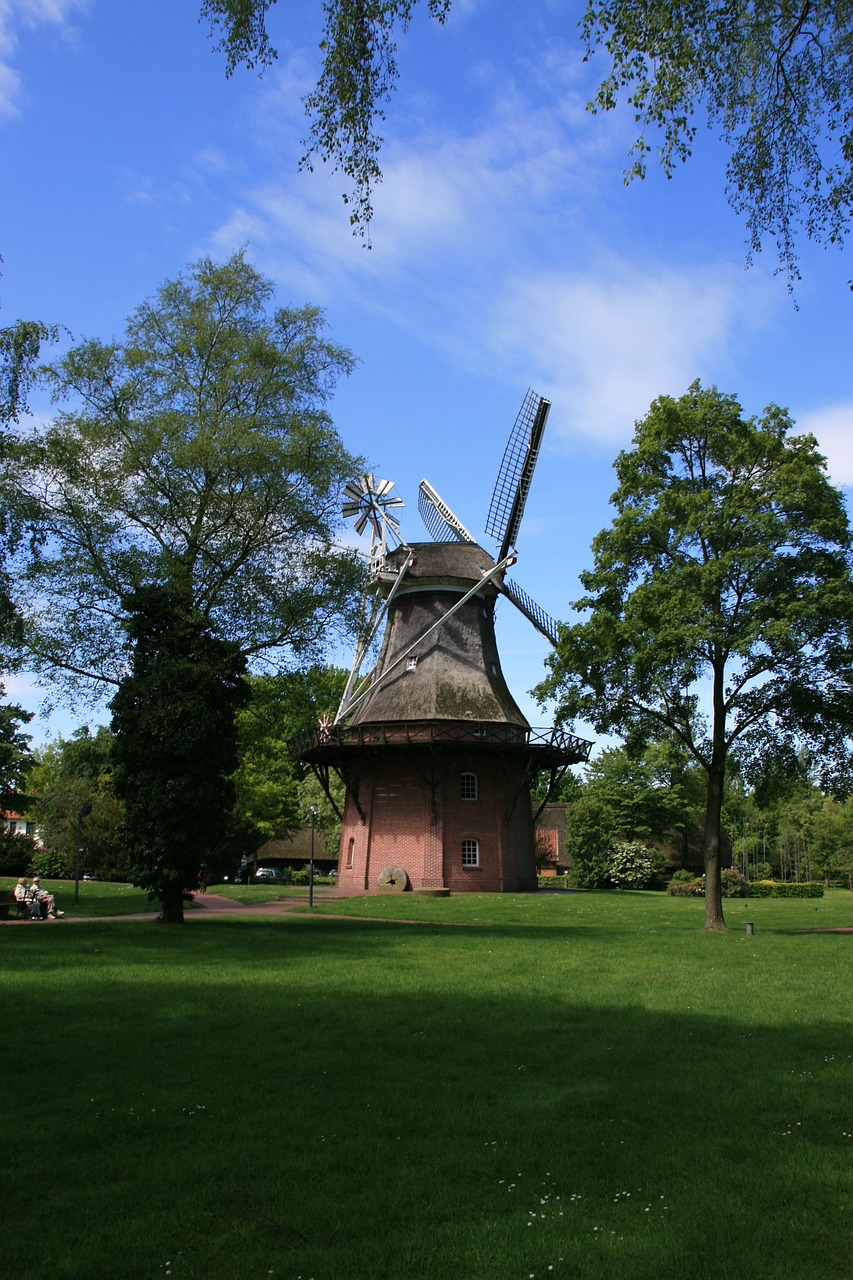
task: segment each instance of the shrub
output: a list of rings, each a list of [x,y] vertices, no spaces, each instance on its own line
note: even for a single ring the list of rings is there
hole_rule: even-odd
[[[609,851],[607,861],[608,878],[615,888],[625,890],[638,890],[650,887],[655,877],[655,867],[650,851],[638,841],[622,841],[615,844]]]
[[[736,868],[726,868],[721,872],[722,896],[730,898],[744,898],[748,895],[749,883],[745,878]]]
[[[309,881],[309,872],[308,868],[301,868],[293,871],[292,884],[301,886],[308,885]]]
[[[694,872],[686,868],[682,868],[673,872],[670,883],[683,884],[692,883],[696,877]]]
[[[73,878],[75,869],[74,860],[70,855],[56,851],[45,850],[37,851],[33,856],[31,862],[31,874],[43,878],[58,879]]]
[[[29,874],[32,857],[36,851],[36,846],[31,836],[3,831],[0,834],[0,874],[8,876],[19,876]]]
[[[779,882],[763,880],[749,883],[748,896],[752,898],[822,898],[824,893],[824,885],[820,882],[803,882],[795,883]]]
[[[681,897],[704,897],[705,889],[704,875],[687,881],[676,881],[674,878],[670,883],[667,889],[667,895]]]

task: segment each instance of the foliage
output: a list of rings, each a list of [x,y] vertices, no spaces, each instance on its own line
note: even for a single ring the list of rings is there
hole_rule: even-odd
[[[343,668],[314,666],[301,671],[249,677],[250,699],[237,715],[239,765],[234,777],[236,800],[235,814],[242,847],[235,852],[246,853],[268,839],[289,837],[305,824],[310,805],[317,807],[316,825],[326,851],[337,852],[340,836],[340,821],[313,773],[293,761],[287,743],[305,726],[316,723],[324,715],[334,715],[348,674]],[[343,805],[343,786],[334,776],[329,783],[341,810]]]
[[[638,890],[661,887],[665,869],[663,857],[658,850],[648,848],[637,841],[619,841],[609,852],[607,871],[609,880],[614,888],[623,890],[634,889]]]
[[[848,127],[853,109],[853,66],[849,54],[853,9],[848,0],[804,0],[799,4],[770,5],[764,0],[695,0],[674,6],[655,0],[588,0],[579,31],[587,60],[604,53],[610,63],[588,107],[593,111],[613,111],[623,97],[640,128],[625,181],[645,175],[653,143],[667,178],[691,155],[702,122],[717,133],[727,149],[726,194],[733,209],[745,218],[751,254],[771,237],[790,285],[797,276],[797,232],[823,245],[842,242],[849,227],[853,177],[853,138]],[[315,156],[345,174],[353,189],[345,197],[354,231],[367,238],[372,214],[372,191],[381,178],[379,163],[385,109],[398,80],[397,41],[408,29],[419,0],[324,0],[321,43],[322,67],[316,86],[303,100],[310,123],[308,149],[300,164],[310,170]],[[264,24],[273,0],[203,0],[201,10],[226,57],[227,76],[239,65],[267,67],[276,56]],[[425,0],[423,7],[440,24],[447,22],[452,0]]]
[[[300,166],[312,170],[314,156],[343,172],[352,183],[353,195],[344,195],[345,202],[351,206],[350,222],[355,232],[366,237],[372,216],[372,189],[382,177],[377,158],[383,142],[376,129],[384,118],[384,105],[389,99],[397,80],[396,31],[405,32],[419,0],[324,0],[325,24],[320,47],[323,55],[322,71],[315,88],[303,101],[311,123],[308,146]],[[450,7],[450,0],[425,0],[430,17],[444,24]]]
[[[630,840],[640,837],[659,839],[669,832],[683,827],[688,822],[690,809],[697,799],[695,785],[691,785],[691,771],[687,754],[677,742],[661,740],[631,751],[623,747],[606,748],[588,766],[586,780],[588,792],[610,813],[615,830]]]
[[[761,420],[745,419],[735,399],[695,383],[679,401],[663,396],[636,429],[633,448],[618,455],[614,522],[593,540],[595,567],[580,576],[587,593],[576,605],[590,619],[564,629],[548,678],[535,691],[543,699],[558,698],[561,722],[582,716],[602,732],[622,732],[631,744],[671,733],[707,777],[704,840],[707,928],[724,928],[720,896],[721,813],[727,762],[739,753],[751,766],[800,741],[812,741],[828,775],[844,776],[850,743],[850,632],[853,608],[847,519],[841,495],[830,485],[813,437],[789,435],[793,423],[773,405]],[[706,722],[698,694],[709,686],[710,723]]]
[[[75,862],[78,830],[81,838],[81,871],[89,871],[101,879],[128,879],[130,867],[121,836],[124,810],[113,788],[113,733],[107,726],[99,726],[93,735],[85,725],[67,739],[60,738],[37,751],[30,777],[30,785],[35,796],[33,813],[45,849]],[[87,805],[91,811],[82,814]]]
[[[23,727],[33,719],[33,714],[17,705],[0,701],[0,805],[4,810],[13,808],[18,809],[27,803],[26,793],[28,776],[32,758],[30,747],[31,736],[23,731]],[[5,696],[5,687],[0,682],[0,700]]]
[[[10,485],[6,473],[9,451],[14,439],[12,429],[22,415],[28,412],[27,397],[33,382],[36,365],[43,346],[58,337],[56,327],[33,321],[20,321],[11,326],[0,328],[0,644],[2,648],[2,663],[8,666],[14,659],[21,639],[20,620],[17,604],[12,595],[12,581],[7,568],[7,557],[19,546],[27,528],[27,512],[21,506],[14,482]]]
[[[822,898],[824,893],[824,885],[819,882],[794,882],[762,881],[748,882],[736,872],[729,871],[723,873],[723,895],[732,898]],[[667,889],[667,893],[676,897],[702,897],[705,893],[705,877],[699,877],[689,882],[679,881],[674,877]]]
[[[701,876],[686,880],[673,878],[667,887],[667,895],[677,897],[705,897],[705,877]]]
[[[161,900],[164,921],[182,922],[184,890],[195,884],[200,863],[215,864],[222,855],[233,801],[232,776],[237,762],[235,714],[247,695],[245,661],[235,644],[212,635],[204,615],[172,586],[143,587],[124,603],[128,613],[127,631],[131,642],[130,668],[111,704],[113,714],[115,790],[125,807],[124,834],[134,882]]]
[[[13,833],[4,828],[0,832],[0,875],[12,875],[19,876],[29,874],[33,856],[38,849],[32,836],[17,832]]]
[[[790,883],[770,881],[758,881],[749,883],[748,898],[822,898],[824,894],[824,885],[820,882],[806,882]]]
[[[73,878],[75,870],[75,855],[56,850],[43,849],[35,852],[32,856],[30,866],[31,874],[44,878],[57,879],[64,879]]]
[[[604,46],[611,65],[594,98],[593,109],[611,111],[624,94],[640,127],[629,177],[644,176],[652,148],[648,133],[663,135],[657,154],[667,176],[691,155],[702,115],[728,147],[727,194],[734,211],[745,216],[751,250],[758,252],[767,236],[774,237],[780,264],[790,282],[797,277],[796,230],[823,245],[842,242],[849,226],[853,178],[853,138],[848,130],[853,107],[853,67],[849,51],[853,22],[853,7],[847,1],[803,0],[797,4],[769,4],[764,0],[697,0],[671,7],[652,0],[588,0],[582,26],[588,55]]]
[[[37,555],[20,555],[29,601],[26,636],[30,661],[42,672],[86,682],[90,695],[122,679],[122,600],[146,585],[180,581],[206,625],[235,642],[247,658],[313,659],[345,629],[361,575],[353,555],[334,548],[340,487],[359,462],[345,451],[325,408],[338,377],[353,369],[353,356],[325,338],[323,315],[316,307],[268,310],[274,287],[238,254],[221,265],[204,258],[135,310],[121,342],[83,341],[44,373],[56,400],[65,406],[51,423],[34,429],[16,450],[14,480],[23,501],[37,504],[42,545]]]
[[[736,868],[726,868],[721,872],[722,890],[723,897],[734,898],[742,898],[748,896],[749,888],[749,881]]]
[[[685,868],[680,868],[673,873],[670,879],[670,884],[682,884],[691,883],[696,878],[690,870]]]
[[[202,0],[200,17],[209,19],[211,34],[220,36],[214,47],[226,55],[226,75],[231,76],[238,65],[243,64],[250,70],[258,67],[262,70],[271,65],[278,55],[271,45],[265,27],[266,14],[276,0]]]

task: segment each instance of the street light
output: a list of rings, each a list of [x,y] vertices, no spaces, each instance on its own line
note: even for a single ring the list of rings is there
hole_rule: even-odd
[[[309,908],[313,908],[314,865],[315,822],[317,813],[317,806],[311,805],[309,809],[311,820],[311,833],[310,850],[309,873],[309,899],[308,897]]]
[[[92,813],[92,804],[88,802],[82,806],[78,815],[77,824],[76,854],[75,867],[75,892],[74,899],[76,905],[79,899],[79,884],[81,841],[81,829],[82,819]]]

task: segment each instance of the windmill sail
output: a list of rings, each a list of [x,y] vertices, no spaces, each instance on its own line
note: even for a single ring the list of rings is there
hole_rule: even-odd
[[[527,593],[515,583],[508,579],[504,579],[502,586],[504,592],[544,637],[556,648],[559,640],[559,626]]]
[[[493,495],[486,523],[486,532],[502,543],[497,560],[503,560],[515,544],[540,447],[551,402],[529,389],[520,410],[508,441]]]
[[[436,542],[458,541],[476,544],[476,540],[425,478],[419,485],[418,508],[424,523]]]

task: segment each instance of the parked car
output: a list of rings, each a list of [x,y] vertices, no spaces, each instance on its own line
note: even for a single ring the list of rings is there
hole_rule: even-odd
[[[254,874],[255,881],[278,881],[282,879],[282,873],[279,868],[267,867],[259,867]]]

